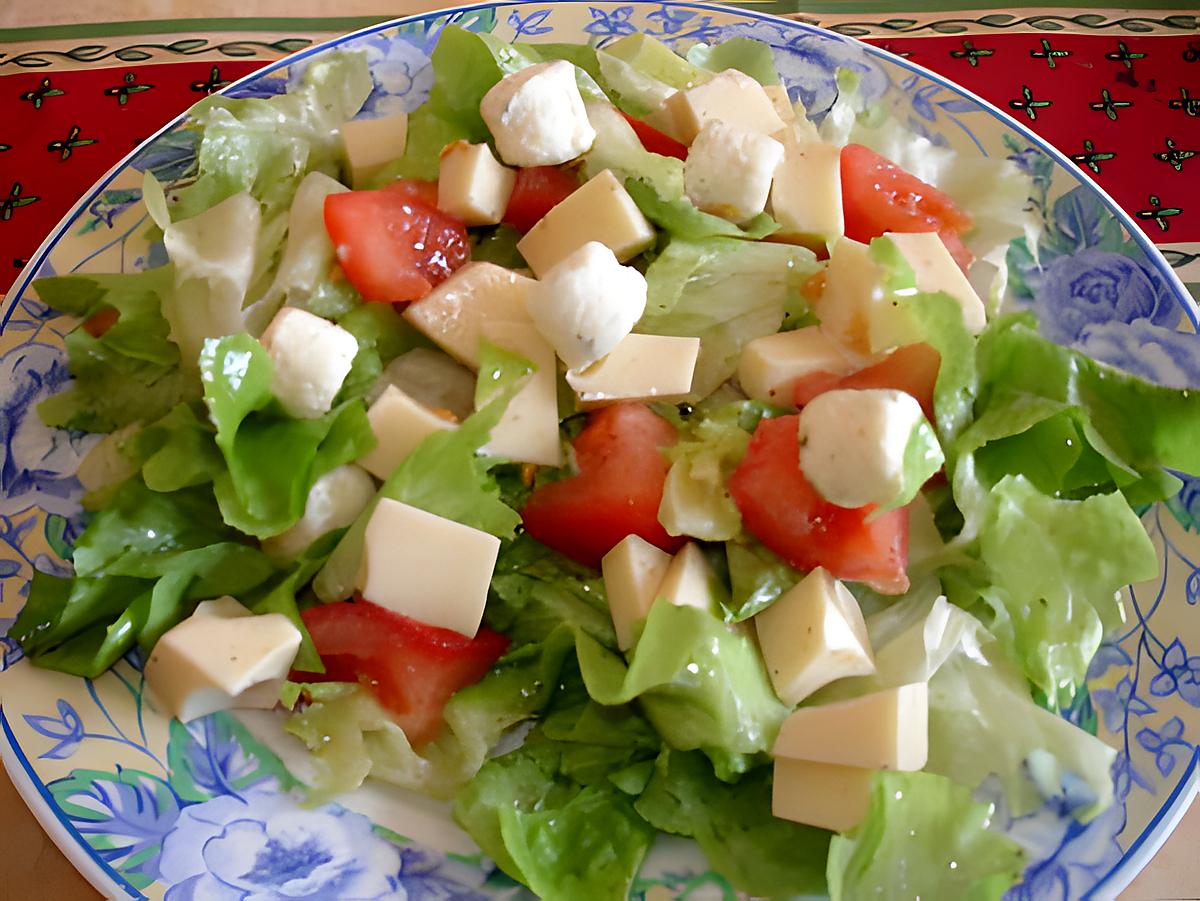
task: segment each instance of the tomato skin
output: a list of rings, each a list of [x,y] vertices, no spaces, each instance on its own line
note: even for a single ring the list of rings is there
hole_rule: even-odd
[[[904,507],[869,519],[874,507],[851,509],[836,506],[823,499],[803,474],[799,462],[798,414],[763,420],[757,427],[745,456],[728,482],[730,493],[741,514],[747,530],[796,569],[807,571],[822,565],[835,578],[863,582],[884,594],[901,594],[909,588],[907,572],[908,512]]]
[[[947,194],[928,184],[867,147],[850,143],[841,150],[840,167],[846,237],[865,243],[887,232],[938,232],[959,266],[965,271],[973,259],[959,236],[971,228],[971,220]]]
[[[93,314],[83,321],[82,327],[88,334],[97,339],[103,336],[110,328],[116,324],[119,318],[119,311],[113,307],[104,307]]]
[[[649,152],[686,161],[688,153],[687,146],[649,124],[626,113],[620,112],[622,116],[631,126],[645,150]]]
[[[515,185],[502,219],[504,223],[512,226],[523,232],[528,231],[555,206],[580,187],[576,173],[554,166],[517,168]]]
[[[383,186],[383,190],[393,191],[409,197],[431,207],[437,207],[438,191],[437,181],[428,181],[413,179],[398,179]]]
[[[926,342],[899,347],[879,362],[847,375],[841,376],[827,372],[815,372],[797,380],[794,389],[794,401],[797,407],[803,407],[818,395],[830,390],[847,389],[895,389],[909,394],[919,402],[927,419],[934,421],[933,396],[941,360],[939,352]]]
[[[326,228],[335,246],[338,261],[347,278],[367,301],[404,302],[421,298],[470,259],[470,247],[465,224],[426,202],[429,184],[400,181],[380,190],[342,192],[329,195],[325,200],[324,217]]]
[[[483,627],[473,639],[450,630],[430,626],[360,598],[353,602],[319,605],[300,614],[327,669],[324,674],[292,672],[293,681],[321,682],[336,681],[361,682],[373,692],[380,704],[389,710],[415,748],[435,738],[442,729],[444,705],[457,690],[480,680],[507,650],[510,642],[506,636]]]
[[[535,488],[522,512],[525,528],[532,537],[584,565],[597,566],[603,556],[629,534],[634,534],[672,554],[683,545],[685,538],[670,536],[657,519],[669,463],[660,450],[673,444],[679,437],[674,427],[641,403],[621,403],[601,409],[591,415],[587,425],[573,443],[579,474]]]

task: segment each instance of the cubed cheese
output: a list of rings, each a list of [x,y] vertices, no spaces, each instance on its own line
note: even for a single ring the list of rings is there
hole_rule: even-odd
[[[399,158],[405,153],[407,138],[407,113],[400,112],[372,119],[357,119],[344,123],[340,129],[352,187],[361,189],[390,162]]]
[[[298,308],[286,307],[278,312],[260,339],[273,363],[272,391],[290,415],[299,418],[318,418],[328,412],[350,369],[359,348],[357,339],[348,331],[325,319]]]
[[[479,366],[479,345],[484,321],[529,321],[526,305],[527,293],[534,280],[492,263],[479,261],[468,263],[420,300],[408,306],[403,315],[415,327],[454,358],[473,369]]]
[[[748,342],[743,349],[738,362],[738,379],[742,389],[750,398],[787,406],[792,402],[791,390],[797,379],[820,372],[842,375],[857,369],[858,360],[816,326],[809,326],[791,331],[772,334]]]
[[[708,611],[714,611],[717,603],[716,576],[699,546],[693,542],[689,542],[674,556],[656,592],[656,596],[675,606],[689,606]]]
[[[537,277],[542,278],[552,268],[589,242],[598,242],[608,247],[620,262],[625,262],[655,243],[655,231],[623,186],[607,168],[596,175],[553,208],[518,242],[517,248]]]
[[[837,679],[875,673],[875,667],[865,624],[858,603],[845,586],[819,566],[754,618],[762,654],[778,698],[790,705],[796,705],[824,685]]]
[[[500,421],[492,430],[484,452],[510,461],[552,466],[561,466],[562,458],[557,401],[557,363],[554,350],[531,323],[484,323],[484,336],[489,341],[528,360],[536,368],[527,382],[510,402]]]
[[[763,90],[770,100],[773,108],[785,126],[794,122],[796,118],[795,111],[786,86],[782,84],[763,85]]]
[[[582,369],[612,351],[631,331],[644,312],[647,288],[644,276],[634,268],[621,265],[608,247],[598,242],[588,242],[562,260],[529,288],[527,309],[537,328],[571,369]]]
[[[389,385],[369,407],[367,416],[377,443],[373,448],[357,460],[357,464],[381,480],[386,480],[400,463],[429,435],[437,431],[456,428],[455,423],[447,417],[420,404],[394,385]]]
[[[665,102],[666,112],[662,118],[668,120],[677,139],[690,145],[707,121],[716,120],[732,126],[768,135],[778,132],[784,125],[769,95],[755,79],[737,70],[729,69],[718,74],[707,82],[670,96]]]
[[[636,535],[628,535],[602,558],[601,565],[606,594],[619,646],[624,652],[634,645],[635,628],[648,614],[672,560],[668,554]]]
[[[470,144],[464,141],[457,141],[447,146],[441,153],[438,183],[438,208],[457,217],[470,226],[494,225],[501,221],[514,187],[516,173],[496,160],[487,144]]]
[[[269,555],[279,558],[291,558],[303,552],[317,539],[331,531],[348,526],[356,519],[375,494],[376,484],[367,472],[354,464],[345,464],[327,472],[317,479],[309,490],[302,518],[284,533],[262,540],[262,549]]]
[[[385,497],[381,499],[368,521],[364,538],[363,555],[356,585],[364,598],[424,623],[474,637],[479,627],[501,540],[485,532]]]
[[[825,274],[825,284],[820,296],[813,303],[814,309],[820,320],[821,329],[846,347],[861,353],[873,352],[870,337],[870,320],[873,309],[884,303],[883,274],[871,257],[868,245],[843,237],[833,246]]]
[[[910,394],[892,389],[839,389],[820,394],[804,407],[799,418],[800,466],[813,486],[827,501],[842,507],[855,508],[869,504],[888,505],[905,487],[905,455],[910,440],[924,416],[919,404]]]
[[[785,129],[780,135],[784,149],[784,158],[775,173],[770,192],[770,213],[781,226],[772,238],[810,246],[822,247],[843,236],[844,228],[840,173],[840,148],[831,144],[815,141],[803,141]]]
[[[774,775],[772,789],[772,814],[777,817],[836,832],[844,832],[858,825],[868,813],[873,778],[876,770],[777,757],[774,763]]]
[[[509,165],[527,167],[565,163],[588,151],[596,135],[588,120],[577,84],[574,64],[563,60],[555,60],[527,67],[504,77],[483,96],[479,111],[491,133],[500,156]]]
[[[700,210],[740,223],[764,212],[774,174],[783,158],[784,148],[779,142],[759,132],[713,119],[706,121],[692,144],[684,165],[684,183],[687,196]]]
[[[689,393],[700,346],[699,338],[629,334],[608,354],[585,369],[567,371],[566,381],[577,394],[579,408],[588,409],[623,401],[673,401],[681,399]]]
[[[918,682],[891,688],[844,701],[825,705],[799,708],[784,721],[772,751],[774,756],[864,768],[909,771],[919,770],[926,764],[928,753],[928,699],[926,682]]]
[[[964,324],[970,333],[977,334],[986,326],[986,311],[983,303],[937,233],[927,232],[923,233],[886,233],[883,237],[893,243],[914,271],[917,289],[923,292],[944,292],[954,298],[962,308]]]
[[[186,722],[217,711],[238,707],[271,708],[276,704],[283,679],[287,676],[301,641],[300,631],[282,614],[253,615],[230,596],[199,604],[194,614],[166,632],[155,645],[145,666],[145,677],[152,696],[162,712]]]

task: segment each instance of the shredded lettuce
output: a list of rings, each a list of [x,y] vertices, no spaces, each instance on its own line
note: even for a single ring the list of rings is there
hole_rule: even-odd
[[[735,237],[756,240],[763,238],[778,230],[779,224],[766,213],[760,213],[741,226],[722,218],[704,212],[695,207],[686,197],[665,197],[651,184],[641,179],[629,178],[625,182],[625,187],[644,215],[653,223],[673,236],[687,240],[698,241],[716,237]]]
[[[729,603],[725,605],[725,618],[732,623],[744,621],[764,609],[797,584],[802,574],[773,552],[753,539],[727,540],[725,550],[731,585],[731,595]]]
[[[715,45],[695,44],[686,52],[687,61],[700,68],[716,73],[731,69],[736,69],[750,76],[763,85],[778,85],[780,81],[771,47],[763,42],[749,38],[735,37],[726,39]]]
[[[606,169],[611,170],[616,178],[628,187],[632,178],[646,184],[640,193],[654,198],[661,197],[663,205],[678,200],[684,205],[683,162],[675,158],[653,153],[645,149],[632,127],[616,109],[607,103],[587,103],[586,107],[589,120],[597,134],[592,146],[583,156],[581,170],[585,179],[590,179]],[[643,207],[643,213],[650,217],[647,207]],[[637,202],[636,189],[630,190]]]

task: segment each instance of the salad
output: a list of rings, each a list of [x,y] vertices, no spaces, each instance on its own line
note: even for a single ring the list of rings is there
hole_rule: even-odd
[[[287,93],[265,99],[208,98],[192,111],[195,170],[166,186],[148,174],[143,190],[161,265],[131,274],[53,276],[35,284],[43,302],[82,321],[66,338],[74,384],[39,407],[47,425],[104,434],[79,469],[87,514],[68,579],[37,573],[12,633],[35,665],[93,678],[135,651],[159,711],[186,721],[225,708],[278,706],[319,767],[312,797],[331,798],[373,777],[453,802],[454,818],[503,871],[545,899],[624,898],[659,834],[692,838],[731,887],[758,896],[998,898],[1021,877],[1029,850],[989,826],[996,796],[1016,816],[1056,799],[1084,823],[1113,803],[1111,748],[1058,714],[1076,698],[1103,635],[1123,622],[1121,587],[1154,576],[1158,561],[1136,511],[1178,489],[1172,470],[1200,472],[1200,397],[1143,382],[1041,338],[1031,313],[1000,314],[1009,242],[1031,234],[1027,179],[1006,160],[956,157],[859,101],[853,75],[839,72],[839,98],[818,124],[780,83],[769,48],[745,38],[677,53],[641,34],[602,47],[510,43],[449,26],[440,34],[429,101],[411,113],[355,120],[373,85],[362,56],[338,51],[310,60]]]

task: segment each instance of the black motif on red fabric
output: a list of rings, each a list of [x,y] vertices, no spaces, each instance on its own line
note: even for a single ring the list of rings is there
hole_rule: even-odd
[[[1182,171],[1184,161],[1195,157],[1200,151],[1191,149],[1178,149],[1173,138],[1167,137],[1165,141],[1167,147],[1166,151],[1153,153],[1155,158],[1170,165],[1177,171]]]
[[[0,201],[0,221],[6,221],[11,219],[15,210],[38,202],[41,198],[35,195],[27,195],[23,193],[23,187],[20,182],[14,182],[7,197]]]
[[[116,97],[119,105],[123,106],[127,103],[130,96],[136,94],[152,90],[155,85],[136,83],[136,76],[134,72],[129,72],[124,76],[122,85],[107,88],[103,90],[103,95]]]
[[[1052,69],[1056,68],[1056,59],[1071,56],[1071,51],[1060,49],[1054,49],[1048,39],[1042,38],[1040,41],[1041,51],[1030,50],[1030,58],[1045,60],[1048,68]]]
[[[950,51],[950,57],[957,59],[966,59],[969,64],[973,67],[977,67],[979,59],[989,57],[995,54],[994,49],[984,48],[976,48],[971,40],[962,40],[963,49]]]
[[[1089,109],[1096,111],[1103,111],[1109,120],[1116,121],[1119,117],[1119,110],[1133,106],[1133,101],[1118,100],[1114,99],[1108,89],[1105,88],[1101,90],[1101,97],[1100,101],[1089,103]]]
[[[1150,208],[1136,211],[1134,214],[1139,220],[1147,222],[1153,221],[1164,233],[1170,229],[1170,219],[1183,213],[1183,209],[1179,207],[1163,207],[1158,195],[1152,194],[1148,198]]]
[[[77,125],[72,125],[66,139],[50,141],[47,145],[47,151],[57,153],[63,161],[70,159],[75,149],[98,143],[98,139],[90,138],[81,138],[81,128]]]
[[[37,88],[20,94],[18,99],[31,103],[34,109],[40,110],[45,100],[49,98],[63,96],[66,92],[53,86],[49,77],[44,77]]]
[[[1088,168],[1097,175],[1101,173],[1100,163],[1113,159],[1118,155],[1114,152],[1096,151],[1093,141],[1085,138],[1083,142],[1084,151],[1070,156],[1073,161]]]
[[[232,82],[227,79],[222,79],[219,67],[217,65],[213,65],[206,80],[202,80],[192,81],[189,86],[191,91],[208,95],[220,90]]]
[[[1148,55],[1144,52],[1131,52],[1124,41],[1118,41],[1118,50],[1105,54],[1105,59],[1108,60],[1122,63],[1126,70],[1132,70],[1134,61],[1145,58]]]
[[[1032,90],[1028,85],[1022,85],[1021,98],[1010,100],[1008,104],[1010,108],[1024,112],[1032,122],[1038,119],[1038,110],[1050,107],[1053,101],[1048,100],[1035,100]]]

